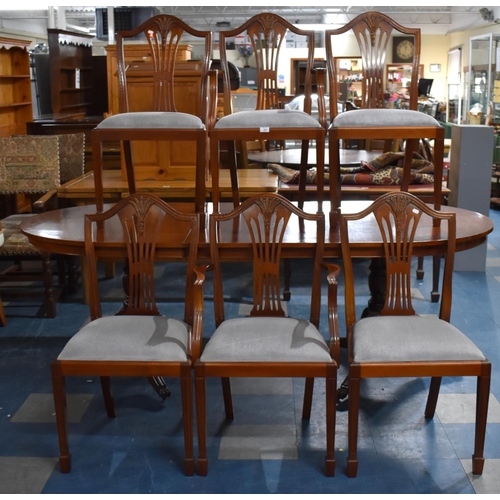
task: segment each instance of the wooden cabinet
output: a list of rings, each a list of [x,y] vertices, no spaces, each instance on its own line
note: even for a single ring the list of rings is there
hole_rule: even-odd
[[[50,62],[52,110],[55,118],[68,114],[85,116],[91,113],[93,101],[93,72],[92,49],[92,36],[84,34],[55,29],[48,29],[49,54]]]
[[[177,179],[190,180],[194,181],[195,177],[196,151],[195,143],[189,141],[173,142],[133,141],[134,160],[137,180],[152,179],[172,180]],[[151,56],[148,44],[125,44],[124,49],[126,63],[127,85],[130,111],[148,111],[152,110],[153,88],[151,65]],[[175,72],[174,92],[177,111],[198,115],[199,109],[201,86],[201,61],[190,60],[192,47],[188,45],[181,45],[178,51]],[[109,114],[119,114],[119,87],[117,73],[116,45],[106,46],[107,54],[108,100]],[[124,180],[126,177],[123,162],[122,169]]]
[[[13,135],[26,134],[26,123],[33,119],[31,92],[30,69],[29,55],[27,49],[31,42],[29,41],[12,39],[0,37],[0,137],[7,137]]]
[[[291,58],[291,67],[292,69],[290,85],[291,88],[289,93],[296,96],[304,94],[305,85],[307,68],[307,58]],[[314,68],[326,68],[327,66],[326,61],[321,59],[315,59],[313,65]],[[312,80],[312,92],[316,93],[316,77],[313,73]]]

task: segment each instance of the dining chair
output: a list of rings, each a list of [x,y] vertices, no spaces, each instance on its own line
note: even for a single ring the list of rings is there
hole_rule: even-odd
[[[219,209],[221,190],[219,183],[220,155],[221,143],[226,143],[228,152],[228,162],[231,180],[233,205],[236,207],[240,202],[235,141],[276,141],[301,140],[301,159],[299,183],[299,207],[303,206],[306,190],[306,175],[308,167],[308,152],[310,141],[315,141],[317,153],[316,157],[318,210],[322,210],[324,184],[324,156],[326,120],[326,112],[322,107],[319,120],[311,115],[311,97],[313,89],[313,75],[316,79],[316,92],[324,95],[325,75],[321,69],[314,70],[314,31],[300,30],[281,17],[272,13],[264,12],[254,16],[238,27],[231,30],[219,32],[220,64],[223,80],[223,96],[224,114],[209,127],[210,155],[210,165],[212,180],[212,199],[215,212]],[[247,45],[253,49],[257,71],[256,87],[257,91],[255,110],[233,112],[231,88],[226,43],[238,36],[246,36]],[[305,95],[304,111],[284,109],[279,97],[278,78],[281,64],[280,53],[285,44],[288,35],[299,36],[306,40],[306,64],[304,88],[299,91]]]
[[[455,213],[436,211],[412,194],[404,192],[387,193],[377,199],[365,210],[352,214],[342,214],[340,231],[345,277],[345,303],[349,372],[348,376],[349,392],[348,415],[348,447],[347,472],[349,477],[356,477],[358,467],[357,451],[358,419],[360,404],[360,384],[362,379],[386,377],[432,377],[424,414],[427,419],[433,418],[436,408],[442,376],[477,376],[476,424],[472,470],[473,474],[481,474],[484,466],[484,446],[486,429],[491,367],[490,363],[475,344],[469,338],[450,322],[452,298],[452,279],[456,237],[456,222]],[[355,280],[353,268],[353,259],[358,241],[356,237],[357,222],[374,216],[380,231],[380,245],[386,264],[385,303],[379,315],[356,319]],[[425,246],[416,245],[419,233],[419,223],[427,217],[441,222],[440,231],[446,231],[447,237],[444,253],[444,267],[439,315],[417,314],[413,306],[410,275],[412,255],[425,253]]]
[[[21,287],[9,287],[9,293],[23,296],[38,292],[33,288],[33,282],[41,282],[44,290],[43,314],[52,318],[56,316],[56,305],[57,299],[68,278],[70,291],[74,291],[76,287],[76,273],[72,258],[59,255],[52,255],[30,244],[20,228],[21,224],[25,219],[58,206],[57,193],[58,187],[72,176],[76,177],[83,174],[84,166],[84,133],[77,134],[37,136],[23,135],[0,139],[0,193],[2,197],[1,218],[0,223],[3,229],[4,242],[0,247],[0,260],[11,263],[0,274],[0,282],[23,282],[28,285]],[[59,287],[53,288],[53,273],[52,266],[54,259],[57,263]],[[35,265],[28,265],[28,261],[42,264],[40,269]]]
[[[101,121],[92,132],[92,152],[97,211],[103,211],[103,183],[102,179],[103,163],[103,141],[119,141],[122,145],[122,150],[129,192],[134,194],[137,190],[134,166],[133,147],[139,147],[141,141],[149,141],[149,150],[155,147],[152,141],[185,141],[185,148],[191,148],[195,143],[196,155],[195,184],[195,208],[197,213],[203,213],[206,194],[206,177],[208,173],[207,140],[207,127],[208,113],[215,115],[216,102],[209,105],[208,94],[214,83],[209,84],[209,58],[211,51],[211,31],[197,31],[174,16],[161,14],[152,17],[133,30],[117,32],[117,71],[119,83],[119,113],[108,117]],[[177,54],[181,43],[186,43],[186,35],[191,40],[201,41],[202,54],[199,66],[201,82],[196,98],[198,102],[198,115],[177,111],[176,104],[176,96],[179,87],[183,82],[176,81],[177,67],[176,69]],[[128,75],[133,62],[125,59],[124,44],[127,39],[134,39],[141,36],[145,37],[150,51],[148,60],[141,62],[141,76],[144,82],[144,91],[139,102],[130,103]],[[211,76],[215,82],[216,73],[212,71]],[[156,146],[165,149],[164,143]],[[215,100],[215,89],[212,93]]]
[[[232,420],[234,414],[229,377],[302,377],[306,378],[302,415],[304,421],[310,418],[315,377],[325,378],[326,412],[326,476],[333,476],[335,467],[334,444],[336,401],[336,377],[339,355],[336,291],[340,267],[334,264],[324,264],[328,271],[328,312],[329,342],[327,343],[319,329],[321,302],[321,274],[324,245],[324,215],[304,213],[283,196],[272,193],[251,196],[229,213],[210,215],[210,235],[211,263],[213,267],[215,329],[194,367],[199,449],[198,470],[199,475],[207,475],[208,467],[206,448],[207,435],[205,386],[207,377],[221,377],[226,418]],[[313,269],[311,277],[311,294],[309,317],[288,315],[280,298],[280,264],[284,253],[295,245],[306,245],[311,244]],[[241,257],[252,261],[253,292],[252,307],[249,316],[226,318],[223,287],[224,277],[221,261],[224,244],[233,239],[236,231],[242,244]],[[287,231],[302,229],[304,239],[301,243],[287,241]]]
[[[192,411],[192,363],[198,356],[201,343],[203,300],[201,287],[203,281],[194,275],[199,231],[199,214],[180,214],[164,201],[149,193],[135,193],[120,201],[105,212],[85,215],[85,257],[89,270],[90,302],[90,320],[73,335],[52,365],[53,390],[60,450],[60,468],[63,473],[71,472],[71,462],[67,432],[65,380],[67,376],[99,376],[107,415],[111,418],[116,416],[110,385],[110,376],[131,377],[176,377],[180,378],[185,451],[184,470],[186,475],[194,474]],[[184,318],[162,316],[156,303],[154,266],[157,253],[167,241],[172,231],[184,231],[186,235],[186,272]],[[123,259],[127,270],[124,280],[126,296],[122,308],[114,315],[103,315],[99,294],[97,261],[111,259]],[[176,279],[165,272],[161,281]]]
[[[334,228],[339,222],[341,195],[339,146],[342,140],[384,140],[386,152],[394,140],[405,141],[405,153],[404,166],[401,182],[401,190],[408,191],[410,181],[413,152],[418,150],[418,143],[420,139],[434,140],[435,145],[434,166],[434,208],[438,210],[442,202],[442,190],[444,139],[444,129],[434,117],[417,111],[418,103],[418,84],[420,65],[421,33],[419,28],[408,28],[401,25],[388,16],[379,12],[369,11],[357,16],[342,27],[325,31],[326,54],[330,95],[330,125],[328,129],[330,177],[331,224]],[[412,38],[414,50],[412,60],[410,94],[408,102],[408,109],[386,109],[385,88],[385,69],[387,48],[394,35],[402,35]],[[342,35],[350,32],[354,34],[361,54],[362,72],[361,109],[338,113],[337,102],[339,91],[339,78],[334,56],[337,44],[341,43]]]

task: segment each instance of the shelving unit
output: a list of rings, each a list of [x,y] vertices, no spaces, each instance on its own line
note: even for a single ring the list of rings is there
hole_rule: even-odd
[[[90,115],[93,103],[93,85],[92,36],[58,29],[48,29],[49,55],[50,62],[51,80],[52,111],[55,117],[60,116],[75,115],[85,116]]]
[[[362,60],[357,57],[336,57],[335,62],[339,83],[339,88],[342,95],[340,98],[344,101],[355,101],[362,95],[362,82],[363,78],[362,65]]]
[[[397,63],[399,64],[386,64],[386,88],[391,93],[400,93],[404,94],[406,91],[406,82],[411,80],[412,64]],[[420,64],[418,78],[424,78],[424,66]]]
[[[0,137],[7,137],[26,133],[26,123],[33,118],[31,91],[30,66],[29,57],[27,50],[31,42],[27,41],[0,37]]]

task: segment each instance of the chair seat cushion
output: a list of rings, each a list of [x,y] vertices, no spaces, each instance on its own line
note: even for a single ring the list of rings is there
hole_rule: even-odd
[[[355,323],[353,330],[353,354],[355,362],[449,361],[466,360],[485,360],[484,355],[470,339],[453,325],[434,316],[381,316],[364,318]]]
[[[336,116],[330,128],[367,127],[440,127],[439,122],[434,118],[424,113],[412,110],[388,109],[361,109],[344,112]]]
[[[71,338],[59,356],[57,360],[114,361],[186,361],[188,350],[189,326],[183,322],[176,319],[159,316],[145,316],[123,315],[99,318],[87,324]]]
[[[309,321],[290,318],[258,317],[247,317],[226,320],[217,328],[204,349],[200,358],[201,362],[215,362],[219,361],[232,362],[332,362],[328,347],[320,332]]]
[[[265,110],[243,111],[225,116],[219,119],[214,128],[217,129],[224,129],[239,128],[246,129],[266,127],[273,128],[294,128],[321,129],[321,126],[317,120],[310,115],[304,112],[284,109],[277,109],[275,110]]]
[[[21,232],[20,227],[21,223],[27,218],[37,214],[15,214],[2,219],[1,223],[4,235],[4,244],[0,248],[0,256],[33,255],[39,255],[39,251],[37,248],[30,244],[26,236]]]
[[[178,112],[130,112],[113,115],[100,122],[96,129],[117,128],[146,128],[185,129],[191,129],[204,130],[205,126],[200,118],[194,115]]]

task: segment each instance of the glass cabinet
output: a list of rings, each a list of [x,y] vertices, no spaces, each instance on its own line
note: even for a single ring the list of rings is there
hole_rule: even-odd
[[[487,114],[490,113],[490,124],[496,124],[500,123],[500,33],[491,33],[470,38],[469,62],[469,66],[465,110],[464,114],[469,124],[485,124]]]

